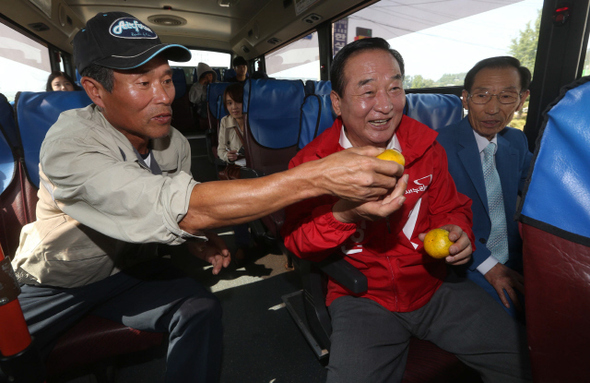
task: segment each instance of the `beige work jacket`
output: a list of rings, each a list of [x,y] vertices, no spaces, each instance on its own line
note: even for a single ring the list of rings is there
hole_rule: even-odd
[[[181,230],[177,224],[187,213],[191,192],[196,183],[190,175],[191,156],[188,140],[173,127],[169,136],[152,141],[152,153],[162,171],[162,175],[154,175],[137,157],[129,140],[109,123],[93,104],[85,108],[65,111],[47,133],[40,150],[40,186],[36,211],[37,220],[22,228],[19,246],[12,263],[20,283],[66,287],[77,287],[101,280],[124,268],[156,255],[156,245],[160,243],[176,245],[194,236]]]

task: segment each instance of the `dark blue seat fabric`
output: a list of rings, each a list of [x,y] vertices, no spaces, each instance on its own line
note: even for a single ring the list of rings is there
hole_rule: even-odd
[[[210,83],[207,88],[207,94],[208,106],[211,113],[213,117],[215,117],[218,121],[227,114],[223,105],[222,97],[225,89],[231,83],[224,82]]]
[[[184,70],[181,68],[173,68],[172,78],[175,89],[175,100],[183,97],[187,90],[187,84]]]
[[[226,69],[223,74],[223,81],[227,82],[229,80],[236,77],[237,74],[236,71],[232,68],[228,69]],[[218,78],[221,78],[219,74],[219,71],[218,74]]]
[[[332,89],[331,86],[331,81],[319,80],[307,80],[305,83],[305,90],[306,94],[329,95]]]
[[[256,79],[247,81],[244,90],[244,109],[247,113],[247,124],[252,135],[258,144],[266,148],[279,149],[297,145],[299,133],[299,126],[300,108],[305,96],[303,83],[298,80],[293,81],[289,80]]]
[[[588,132],[590,124],[590,76],[581,79],[563,90],[560,99],[549,108],[545,115],[545,124],[540,133],[541,137],[535,154],[534,163],[522,210],[523,215],[539,222],[544,222],[564,231],[585,237],[590,237],[590,167],[590,136]]]
[[[7,140],[11,147],[16,148],[19,144],[18,131],[17,131],[14,114],[14,107],[8,101],[4,95],[0,93],[0,124],[4,132],[5,138]]]
[[[72,109],[88,106],[92,102],[84,91],[72,91],[70,92],[22,92],[17,96],[16,103],[16,110],[17,124],[22,142],[27,175],[35,187],[39,188],[39,176],[38,172],[39,154],[42,142],[48,130],[57,120],[61,112]]]
[[[546,115],[546,124],[541,133],[540,147],[536,155],[522,210],[523,215],[535,221],[544,223],[568,233],[590,238],[590,137],[588,133],[590,125],[590,77],[588,81],[577,87],[568,91],[565,95]]]
[[[336,117],[336,116],[332,109],[331,100],[329,94],[318,95],[314,94],[306,95],[304,102],[301,107],[301,124],[300,135],[298,144],[298,148],[301,149],[326,129],[332,125]]]
[[[423,94],[413,93],[406,95],[406,107],[403,113],[410,117],[426,125],[435,130],[442,127],[458,122],[463,118],[463,109],[461,101],[458,96],[449,94]]]
[[[5,136],[3,129],[0,129],[0,195],[7,189],[9,184],[11,183],[14,177],[16,168],[16,160],[13,153],[11,146]]]
[[[454,95],[446,94],[406,94],[406,106],[403,113],[421,122],[435,130],[453,123],[460,121],[463,115],[463,108],[460,98]],[[327,128],[331,126],[336,116],[333,112],[331,104],[330,93],[331,88],[329,80],[322,82],[316,82],[316,89],[321,94],[307,95],[301,111],[301,129],[298,147],[302,148],[310,142]]]

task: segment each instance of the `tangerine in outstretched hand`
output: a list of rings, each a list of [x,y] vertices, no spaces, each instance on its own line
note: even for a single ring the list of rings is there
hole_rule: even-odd
[[[387,149],[376,157],[379,159],[394,161],[403,166],[405,166],[405,159],[401,152],[397,150],[393,149]]]
[[[449,240],[449,231],[442,229],[438,228],[432,230],[427,233],[424,239],[424,246],[425,250],[431,257],[439,259],[444,258],[450,255],[449,248],[454,242]]]

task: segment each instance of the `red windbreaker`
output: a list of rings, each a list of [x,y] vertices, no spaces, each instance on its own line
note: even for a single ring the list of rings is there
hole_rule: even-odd
[[[473,245],[471,200],[457,191],[448,170],[446,154],[442,146],[435,140],[437,133],[423,124],[404,115],[396,132],[406,163],[404,174],[410,175],[404,206],[389,217],[391,229],[389,234],[385,220],[348,223],[337,222],[332,213],[332,208],[338,198],[328,195],[302,201],[286,208],[286,217],[282,232],[286,247],[300,258],[318,261],[337,251],[344,255],[346,260],[366,275],[368,282],[368,291],[360,296],[374,300],[389,310],[397,312],[407,312],[415,310],[427,303],[446,277],[446,265],[444,260],[436,260],[426,254],[418,235],[447,224],[457,224],[467,233]],[[339,117],[333,125],[299,152],[290,162],[289,169],[305,162],[322,158],[344,149],[338,144],[343,121]],[[327,305],[338,297],[353,294],[331,279],[328,284]]]

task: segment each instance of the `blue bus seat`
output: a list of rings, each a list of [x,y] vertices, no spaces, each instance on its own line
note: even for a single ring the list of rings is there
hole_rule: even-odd
[[[172,78],[175,89],[175,97],[172,103],[172,108],[173,116],[171,125],[180,131],[184,134],[188,134],[196,130],[196,123],[193,114],[192,107],[190,103],[188,90],[185,72],[183,68],[173,68],[173,74]]]
[[[16,249],[21,226],[26,223],[20,208],[23,201],[22,196],[18,189],[18,182],[17,175],[18,163],[12,147],[7,138],[5,127],[5,115],[0,115],[0,123],[0,228],[0,245],[5,255],[10,257]]]
[[[460,121],[463,116],[463,108],[461,100],[458,96],[450,94],[411,93],[406,95],[406,106],[403,113],[435,130]]]
[[[329,95],[332,89],[331,86],[331,81],[321,80],[307,80],[305,83],[305,91],[306,95],[312,94],[321,95]]]
[[[334,123],[336,116],[332,109],[330,96],[329,93],[320,95],[314,94],[310,94],[306,96],[301,107],[301,121],[300,134],[298,142],[298,148],[301,149]]]
[[[16,111],[17,125],[20,135],[22,144],[27,176],[35,187],[39,189],[39,176],[38,172],[39,158],[39,154],[42,142],[48,130],[57,120],[61,112],[70,109],[85,107],[91,103],[90,98],[86,95],[85,91],[73,91],[71,92],[22,92],[17,95],[16,102]]]
[[[20,142],[15,120],[14,113],[14,106],[9,103],[7,99],[4,95],[0,93],[0,124],[2,127],[4,132],[5,138],[13,150],[18,147]]]
[[[209,129],[213,129],[217,130],[218,125],[221,118],[227,114],[223,105],[223,101],[222,99],[225,88],[231,83],[223,82],[218,82],[216,83],[212,83],[207,86],[207,98],[208,108],[207,112],[209,123]]]
[[[296,154],[300,122],[300,108],[305,96],[303,83],[298,80],[287,80],[257,79],[255,80],[247,80],[244,90],[244,110],[247,114],[245,128],[246,160],[247,166],[263,174],[270,174],[287,169],[289,160]]]
[[[219,82],[215,83],[212,83],[207,86],[207,112],[208,126],[206,134],[206,146],[208,151],[207,155],[210,162],[213,163],[218,163],[217,147],[218,145],[218,133],[220,121],[227,113],[223,104],[223,94],[226,87],[231,83],[223,82]]]
[[[580,382],[588,380],[590,352],[587,346],[590,341],[590,328],[587,323],[590,312],[590,199],[590,107],[590,76],[580,79],[562,89],[560,97],[546,109],[533,160],[517,215],[523,239],[523,258],[525,281],[525,298],[527,329],[534,382]]]
[[[175,100],[181,97],[186,93],[187,89],[187,85],[185,73],[182,68],[173,68],[172,80],[175,88]]]
[[[262,176],[286,170],[291,159],[296,153],[299,134],[300,118],[300,111],[305,95],[303,82],[298,80],[250,79],[245,83],[243,110],[246,114],[245,123],[245,142],[246,164],[252,177]],[[255,223],[253,231],[255,237],[263,236],[272,240],[280,245],[280,229],[284,222],[284,210],[280,210],[260,219],[266,228],[257,230]]]
[[[223,77],[223,81],[226,82],[233,78],[235,78],[237,75],[236,71],[232,68],[231,68],[224,70]],[[218,78],[222,78],[219,75],[219,71],[218,74]]]
[[[421,122],[435,130],[453,123],[460,121],[463,116],[463,108],[460,98],[455,95],[447,94],[424,94],[412,93],[406,95],[406,106],[403,113]],[[317,93],[306,96],[301,109],[301,128],[298,146],[300,150],[326,129],[332,125],[336,116],[332,110],[330,97],[331,85],[329,81],[320,81],[314,82],[309,81],[305,84],[309,88],[311,83]]]

